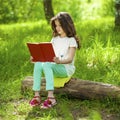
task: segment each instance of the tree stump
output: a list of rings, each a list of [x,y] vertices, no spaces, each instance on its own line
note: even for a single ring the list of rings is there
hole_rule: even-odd
[[[57,94],[59,93],[68,95],[68,96],[81,99],[101,99],[101,100],[105,98],[120,99],[120,87],[114,85],[102,83],[100,82],[95,82],[87,80],[83,80],[76,78],[71,78],[69,82],[67,84],[66,83],[64,87],[60,88],[55,88],[55,92],[53,93]],[[22,82],[21,89],[23,94],[24,93],[25,93],[27,89],[31,89],[32,90],[33,81],[33,77],[31,76],[27,76]],[[42,78],[42,85],[41,92],[43,95],[47,93],[45,89],[45,80],[46,79]]]

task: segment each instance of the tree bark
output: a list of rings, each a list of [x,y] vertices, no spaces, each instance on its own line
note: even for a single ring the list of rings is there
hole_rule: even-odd
[[[102,99],[106,98],[119,99],[120,97],[120,87],[115,86],[110,84],[108,84],[97,82],[90,81],[86,80],[82,80],[75,78],[71,78],[69,82],[67,84],[66,83],[64,87],[60,88],[55,88],[55,94],[65,94],[69,96],[70,97],[81,99]],[[23,93],[27,92],[25,91],[32,88],[33,82],[33,77],[31,76],[27,76],[22,82],[21,88],[22,92]],[[47,94],[46,90],[45,89],[45,80],[46,79],[42,78],[42,85],[41,92],[43,96]]]
[[[115,7],[116,11],[115,22],[115,27],[120,27],[120,0],[116,0]]]
[[[54,15],[54,14],[52,6],[52,0],[43,0],[44,10],[46,19],[49,24],[50,20]]]

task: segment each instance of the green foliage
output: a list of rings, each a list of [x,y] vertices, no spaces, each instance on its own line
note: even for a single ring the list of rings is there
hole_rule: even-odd
[[[70,13],[72,16],[74,20],[74,21],[78,21],[85,20],[89,18],[90,19],[100,18],[106,16],[114,16],[115,12],[114,5],[114,0],[105,0],[107,1],[101,0],[65,0],[67,1],[61,0],[52,0],[52,4],[54,13],[56,14],[61,11],[65,11]],[[44,13],[43,4],[43,0],[7,0],[0,0],[0,24],[5,23],[14,23],[19,22],[34,21],[45,20]]]
[[[120,4],[120,0],[115,0],[115,3]]]
[[[44,19],[44,12],[42,2],[42,0],[8,0],[8,1],[6,0],[2,1],[4,0],[0,0],[0,23],[10,23],[29,21],[37,21],[41,19]]]
[[[107,1],[102,1],[102,7],[100,13],[102,16],[115,16],[115,0],[105,0]]]
[[[102,120],[101,115],[100,116],[99,112],[95,111],[91,111],[89,120]]]
[[[55,1],[53,0],[53,8],[55,12],[55,14],[61,11],[66,11],[70,13],[73,17],[74,21],[78,22],[78,21],[90,19],[94,19],[108,16],[114,16],[115,12],[114,5],[114,0],[106,0],[108,1],[100,0],[80,0],[68,1],[70,0],[63,1],[55,0]]]
[[[120,79],[119,73],[120,69],[119,70],[120,64],[120,55],[119,36],[118,32],[120,31],[115,31],[113,25],[112,26],[113,21],[114,20],[109,18],[109,22],[103,19],[95,20],[89,22],[87,21],[81,23],[77,23],[76,26],[80,26],[79,28],[77,27],[78,35],[80,31],[81,41],[82,46],[80,52],[79,50],[76,56],[76,64],[77,68],[76,70],[75,77],[96,81],[120,85],[119,79]]]
[[[53,7],[55,14],[56,14],[61,11],[65,11],[70,13],[72,16],[75,22],[76,18],[77,20],[81,20],[81,14],[82,10],[80,9],[81,3],[81,1],[79,0],[73,0],[75,1],[71,0],[65,0],[67,1],[61,0],[62,1],[58,0],[53,0]]]

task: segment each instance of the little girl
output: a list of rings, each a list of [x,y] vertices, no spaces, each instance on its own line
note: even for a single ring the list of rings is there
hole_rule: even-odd
[[[51,107],[57,104],[57,102],[54,96],[54,77],[60,77],[62,78],[72,76],[75,71],[74,60],[76,49],[77,48],[79,48],[79,41],[77,37],[76,36],[76,32],[73,21],[72,20],[69,14],[65,12],[61,12],[51,19],[51,25],[53,32],[53,37],[51,41],[52,44],[56,55],[57,56],[53,58],[54,62],[35,62],[34,65],[34,71],[33,75],[34,79],[33,85],[33,89],[35,92],[35,94],[33,98],[30,102],[30,105],[34,106],[41,105],[41,107],[41,108],[46,109]],[[46,81],[46,90],[48,91],[48,95],[47,98],[42,104],[41,103],[40,91],[41,87],[40,89],[41,82],[42,72],[44,73]]]

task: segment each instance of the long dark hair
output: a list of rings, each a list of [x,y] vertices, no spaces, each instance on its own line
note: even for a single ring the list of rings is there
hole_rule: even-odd
[[[61,25],[62,29],[63,29],[67,36],[68,37],[74,37],[78,45],[78,48],[80,48],[79,38],[76,36],[76,30],[72,19],[70,15],[66,12],[61,12],[59,13],[50,20],[52,21],[50,21],[53,32],[53,35],[54,37],[59,35],[56,29],[55,21],[58,20]]]

